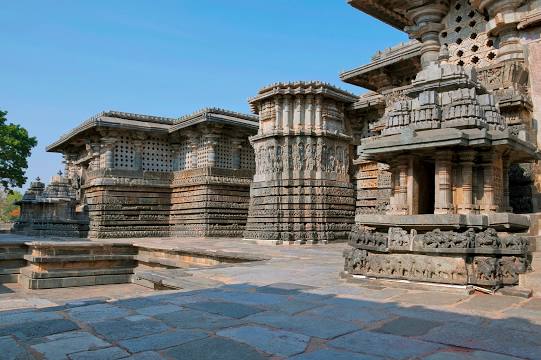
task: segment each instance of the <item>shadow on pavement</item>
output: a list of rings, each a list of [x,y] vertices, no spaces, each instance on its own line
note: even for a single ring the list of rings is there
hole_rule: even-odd
[[[117,300],[89,299],[42,309],[24,309],[0,312],[0,359],[118,359],[211,359],[215,360],[240,359],[292,358],[297,360],[348,359],[541,359],[541,353],[541,312],[541,299],[519,300],[523,306],[512,305],[494,316],[482,311],[483,303],[489,308],[497,296],[479,296],[474,299],[480,306],[480,311],[459,307],[452,311],[351,297],[346,298],[324,293],[324,289],[290,283],[280,283],[267,286],[239,284],[192,291],[164,291],[148,296]],[[366,289],[372,297],[378,290],[359,287],[359,298]],[[438,293],[445,300],[445,293]]]

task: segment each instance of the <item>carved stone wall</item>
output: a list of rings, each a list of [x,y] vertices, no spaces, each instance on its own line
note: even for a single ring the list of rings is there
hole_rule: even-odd
[[[249,214],[244,238],[282,242],[314,243],[345,239],[354,219],[354,191],[350,180],[351,138],[347,133],[348,125],[344,107],[355,100],[353,96],[341,90],[319,82],[275,84],[263,89],[251,101],[254,111],[260,115],[259,134],[250,138],[255,152],[256,171],[251,188]]]
[[[469,284],[491,287],[518,284],[518,275],[525,272],[529,269],[528,242],[525,238],[513,235],[501,239],[493,228],[477,233],[472,229],[462,232],[436,230],[418,235],[414,230],[410,233],[400,228],[389,228],[388,233],[374,232],[358,226],[351,234],[350,241],[351,248],[345,252],[345,270],[350,274],[381,278],[399,279],[464,285]]]

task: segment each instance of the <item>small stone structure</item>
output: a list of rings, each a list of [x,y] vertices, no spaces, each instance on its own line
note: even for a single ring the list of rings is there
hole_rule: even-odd
[[[88,235],[93,238],[111,238],[157,236],[241,236],[245,226],[248,209],[250,183],[254,172],[254,156],[247,137],[257,131],[257,117],[218,109],[205,109],[190,115],[174,119],[109,111],[96,115],[48,147],[47,151],[63,153],[66,165],[65,176],[57,178],[42,192],[43,184],[37,183],[32,185],[22,202],[23,214],[16,230],[25,232],[28,227],[36,228],[38,223],[44,225],[31,233],[41,235],[61,235],[61,223],[50,221],[50,212],[63,219],[72,219],[73,210],[77,209],[77,218],[85,218],[89,228]],[[86,232],[79,231],[79,235],[85,236]],[[64,197],[51,199],[58,194]],[[50,210],[41,210],[45,206]],[[74,236],[78,229],[73,229]]]
[[[354,96],[342,90],[320,82],[296,82],[273,84],[260,90],[257,96],[250,100],[251,106],[260,119],[259,133],[249,138],[255,150],[256,170],[251,188],[250,210],[244,238],[280,242],[315,243],[346,239],[351,225],[354,212],[354,192],[349,173],[349,168],[352,137],[348,134],[349,120],[346,115],[345,108],[356,100]]]
[[[42,236],[47,235],[67,237],[86,237],[88,232],[88,220],[85,215],[77,211],[77,203],[75,189],[71,180],[60,173],[53,177],[47,186],[38,179],[30,184],[29,190],[25,193],[22,199],[17,204],[21,206],[21,214],[19,219],[14,225],[13,231],[29,235]]]

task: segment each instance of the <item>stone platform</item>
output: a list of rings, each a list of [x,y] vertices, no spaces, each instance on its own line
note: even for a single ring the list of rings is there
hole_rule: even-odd
[[[142,359],[290,359],[299,360],[342,359],[537,359],[541,353],[541,341],[537,335],[541,329],[541,297],[527,299],[502,295],[466,294],[464,288],[424,286],[392,282],[359,280],[355,283],[346,282],[338,277],[343,265],[342,253],[346,244],[331,244],[324,246],[262,246],[231,239],[208,240],[193,238],[189,239],[170,239],[169,247],[264,256],[270,260],[184,269],[176,280],[192,279],[192,286],[181,290],[157,292],[134,284],[123,284],[40,290],[23,289],[19,284],[0,285],[0,347],[5,358],[54,359],[96,359],[113,358]],[[152,247],[163,243],[164,239],[138,239],[139,244]]]

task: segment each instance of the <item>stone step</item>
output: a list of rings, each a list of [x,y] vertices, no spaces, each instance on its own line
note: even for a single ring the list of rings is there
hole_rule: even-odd
[[[148,270],[136,271],[132,278],[132,282],[139,285],[157,290],[179,289],[196,290],[219,286],[223,284],[221,282],[199,276],[195,276],[180,269],[166,269],[164,270]]]

